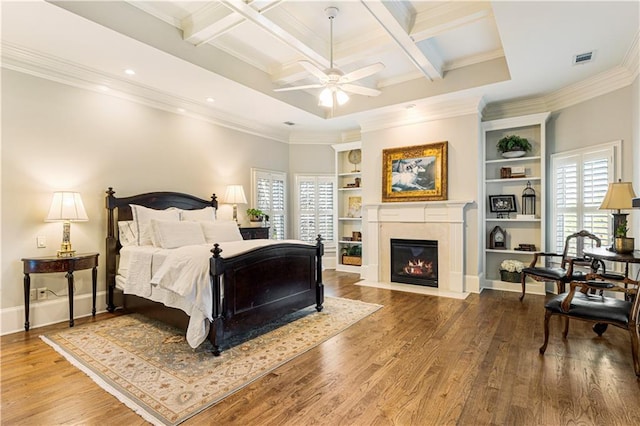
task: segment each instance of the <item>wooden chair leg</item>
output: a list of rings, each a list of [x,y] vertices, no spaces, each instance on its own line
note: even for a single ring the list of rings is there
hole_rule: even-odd
[[[549,337],[549,324],[550,318],[552,315],[551,311],[547,310],[545,314],[544,327],[544,341],[543,345],[539,348],[539,353],[543,355],[546,350],[547,346]]]
[[[521,295],[519,299],[522,302],[525,296],[526,284],[525,286],[526,274],[524,273],[520,274],[522,275],[521,281],[522,291]]]
[[[568,334],[569,328],[569,319],[568,317],[564,317],[565,324],[564,325],[563,338],[566,339]]]
[[[638,329],[635,324],[630,324],[629,330],[630,334],[631,341],[632,357],[633,361],[634,369],[636,376],[640,377],[640,364],[638,350],[639,352],[639,342]]]
[[[556,281],[557,286],[557,290],[558,294],[561,294],[565,292],[566,286],[564,282],[560,281]]]

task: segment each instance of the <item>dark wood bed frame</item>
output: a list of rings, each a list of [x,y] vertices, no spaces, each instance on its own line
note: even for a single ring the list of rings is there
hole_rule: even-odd
[[[225,260],[221,255],[225,244],[214,244],[210,261],[210,273],[213,298],[213,319],[208,338],[213,346],[213,354],[219,355],[224,338],[259,327],[286,314],[315,304],[317,312],[322,311],[324,300],[324,286],[322,282],[322,263],[323,247],[322,240],[319,235],[316,245],[289,243],[263,247]],[[106,261],[107,310],[112,313],[118,305],[130,312],[136,312],[186,330],[189,319],[184,312],[137,296],[126,294],[116,288],[117,263],[121,245],[118,238],[117,220],[132,220],[131,203],[158,210],[173,207],[188,210],[199,209],[209,206],[217,209],[218,203],[214,193],[209,201],[186,194],[171,192],[154,192],[120,198],[115,198],[115,191],[109,186],[106,197],[107,219]]]

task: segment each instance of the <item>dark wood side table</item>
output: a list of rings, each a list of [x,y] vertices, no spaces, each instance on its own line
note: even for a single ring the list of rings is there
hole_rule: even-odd
[[[74,327],[73,308],[73,302],[74,272],[80,270],[92,269],[92,315],[95,316],[96,310],[97,274],[98,259],[99,253],[89,253],[85,254],[81,254],[71,257],[60,257],[54,256],[27,258],[22,259],[24,270],[25,329],[25,332],[29,330],[30,276],[31,273],[45,273],[66,272],[66,277],[68,281],[69,315],[70,315],[69,326]]]
[[[244,240],[261,239],[269,239],[269,231],[270,227],[240,227],[239,229],[242,236]]]

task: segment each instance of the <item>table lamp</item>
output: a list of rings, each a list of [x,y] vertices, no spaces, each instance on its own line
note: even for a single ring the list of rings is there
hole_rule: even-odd
[[[54,192],[49,212],[45,220],[47,222],[63,221],[63,237],[60,250],[57,251],[57,257],[73,257],[75,254],[70,241],[70,222],[75,221],[88,221],[88,217],[85,210],[80,194],[76,192]]]
[[[623,225],[626,225],[627,220],[626,219],[627,213],[621,213],[622,209],[632,209],[632,200],[635,196],[635,194],[631,182],[623,182],[619,179],[618,182],[610,183],[604,199],[599,209],[604,209],[617,210],[617,212],[612,213],[613,219],[614,240],[618,229],[622,229]]]
[[[224,200],[227,203],[233,204],[233,220],[237,223],[237,204],[247,204],[247,202],[244,191],[242,185],[228,185],[226,189]]]

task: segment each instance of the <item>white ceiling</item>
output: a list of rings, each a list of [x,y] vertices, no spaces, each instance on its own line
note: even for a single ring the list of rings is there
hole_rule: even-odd
[[[639,2],[519,1],[336,1],[228,0],[224,1],[2,2],[2,66],[90,89],[99,90],[169,110],[201,117],[215,122],[281,140],[314,140],[320,135],[356,132],[366,125],[395,114],[406,114],[408,105],[415,105],[415,110],[436,114],[453,105],[470,105],[474,108],[519,102],[548,103],[568,88],[589,90],[589,82],[632,80],[638,73]],[[330,111],[317,105],[318,89],[274,93],[275,88],[318,83],[297,61],[306,60],[325,70],[330,64],[330,25],[324,11],[329,6],[338,7],[339,13],[333,22],[333,51],[335,66],[346,73],[380,61],[386,68],[355,83],[382,91],[379,97],[353,95],[347,104]],[[578,66],[571,63],[574,55],[593,51],[595,60]],[[137,71],[133,77],[122,73],[127,67]]]

